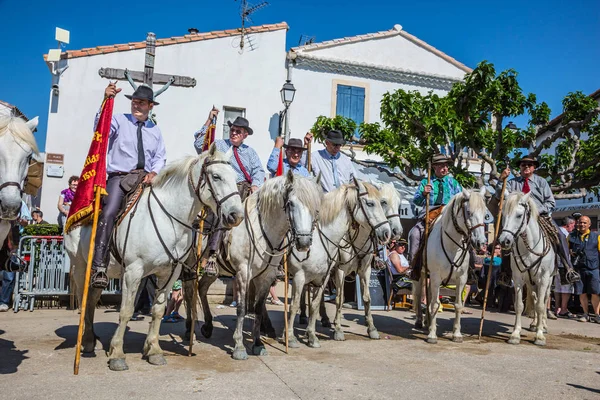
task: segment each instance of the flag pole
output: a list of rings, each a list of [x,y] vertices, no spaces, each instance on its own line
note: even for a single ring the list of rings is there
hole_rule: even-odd
[[[308,171],[308,172],[312,172],[311,159],[311,147],[312,141],[309,141],[307,145],[307,158],[306,167]]]
[[[502,212],[503,207],[504,195],[506,189],[507,181],[507,176],[503,180],[502,189],[499,202],[499,208],[496,220],[495,226],[494,239],[492,249],[492,253],[490,256],[490,263],[487,274],[484,299],[481,317],[479,330],[478,341],[481,341],[482,332],[484,321],[484,316],[486,308],[493,266],[494,250],[498,240],[499,234],[500,224]]]
[[[430,193],[426,193],[426,204],[425,225],[425,229],[424,238],[425,242],[423,254],[422,258],[423,266],[424,280],[426,296],[426,313],[428,320],[428,324],[431,324],[430,305],[432,300],[430,298],[430,287],[427,281],[428,277],[427,258],[427,243],[429,235],[430,225],[429,217],[430,209]],[[431,160],[428,163],[428,172],[427,185],[431,185]],[[417,301],[420,303],[420,299],[414,301]]]
[[[91,273],[91,269],[94,252],[94,248],[96,236],[96,232],[99,216],[102,188],[96,186],[95,191],[94,209],[93,220],[87,263],[83,288],[83,294],[81,304],[81,309],[78,332],[77,339],[75,360],[74,363],[74,375],[78,375],[81,355],[81,348],[83,331],[85,322],[85,318],[87,303]]]

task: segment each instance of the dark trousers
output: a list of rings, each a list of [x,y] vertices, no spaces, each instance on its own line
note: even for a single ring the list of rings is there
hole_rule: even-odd
[[[117,215],[120,211],[125,194],[120,185],[122,179],[125,175],[116,175],[108,177],[106,189],[108,194],[102,200],[102,211],[99,216],[98,227],[97,225],[95,247],[93,261],[93,268],[102,267],[106,267],[108,262],[109,254],[109,248],[111,235]]]
[[[562,261],[557,264],[559,268],[566,267],[570,269],[574,269],[573,268],[571,261],[567,239],[562,233],[559,228],[557,224],[552,220],[551,220],[554,226],[558,232],[559,245],[558,245],[556,250],[559,256]]]

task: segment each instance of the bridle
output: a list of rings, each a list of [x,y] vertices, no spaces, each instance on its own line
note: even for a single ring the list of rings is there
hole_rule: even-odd
[[[209,161],[206,159],[203,163],[198,179],[197,184],[194,185],[193,177],[192,174],[193,168],[199,161],[197,158],[190,166],[188,173],[188,180],[197,198],[203,206],[209,206],[201,200],[200,190],[203,189],[206,184],[208,184],[211,195],[217,206],[216,214],[218,219],[220,216],[220,211],[223,203],[232,197],[240,195],[238,190],[232,192],[220,199],[217,198],[212,181],[208,175],[207,169],[209,166],[218,164],[231,165],[228,161],[223,161],[215,160]]]
[[[461,242],[459,243],[450,236],[447,231],[442,228],[442,233],[440,236],[440,241],[442,250],[450,266],[450,272],[446,279],[442,282],[442,286],[446,286],[448,284],[452,277],[454,270],[460,267],[464,261],[467,255],[473,246],[469,238],[473,231],[481,227],[485,227],[485,223],[481,223],[476,225],[471,225],[470,219],[472,215],[470,209],[469,198],[465,198],[463,197],[459,205],[458,213],[462,210],[462,213],[467,232],[459,225],[456,214],[454,211],[454,204],[452,204],[451,217],[454,229],[461,235]],[[457,261],[449,256],[444,243],[444,236],[448,237],[458,248],[461,253],[460,254]]]

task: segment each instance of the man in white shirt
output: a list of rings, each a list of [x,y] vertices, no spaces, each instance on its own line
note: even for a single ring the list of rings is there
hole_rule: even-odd
[[[321,186],[325,192],[329,192],[344,184],[350,183],[356,174],[353,164],[350,158],[340,152],[341,146],[345,144],[345,140],[342,133],[337,130],[332,130],[328,132],[325,141],[325,149],[313,152],[311,162],[312,171],[317,177],[321,172]],[[312,141],[312,133],[307,133],[305,137],[305,143]]]

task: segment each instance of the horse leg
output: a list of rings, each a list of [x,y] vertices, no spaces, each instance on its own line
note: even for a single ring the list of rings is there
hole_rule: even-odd
[[[319,305],[319,313],[321,317],[321,323],[322,327],[327,328],[331,328],[332,325],[330,320],[327,314],[325,305],[324,294],[324,289],[322,292],[321,299]],[[327,280],[329,279],[328,277]]]
[[[248,267],[247,264],[243,263],[239,267],[239,271],[236,276],[237,282],[238,296],[236,329],[235,329],[233,337],[235,344],[232,356],[234,360],[245,360],[249,357],[243,342],[243,326],[246,310],[246,292],[249,284],[248,277],[244,274]],[[203,308],[205,308],[205,314],[207,307],[204,306],[204,298],[203,301]]]
[[[461,332],[461,318],[462,312],[464,305],[463,301],[462,296],[466,283],[467,277],[467,273],[461,275],[460,279],[456,286],[456,302],[454,303],[455,311],[455,318],[453,328],[453,342],[459,343],[463,343],[463,336]]]
[[[338,294],[336,297],[336,313],[334,323],[334,340],[339,341],[345,340],[344,334],[341,325],[342,310],[344,299],[344,271],[340,269],[335,269],[335,282],[338,289]]]
[[[265,302],[271,285],[272,279],[267,279],[264,275],[254,280],[255,296],[254,308],[255,316],[253,327],[253,338],[254,340],[252,348],[252,353],[257,356],[266,356],[267,352],[261,339],[260,328],[266,312],[266,307]]]
[[[427,299],[430,310],[429,333],[427,339],[427,343],[433,344],[437,344],[437,325],[436,327],[437,314],[441,306],[439,300],[439,294],[441,281],[436,274],[432,274],[430,270],[430,277],[429,281],[430,289],[430,294],[431,298]]]
[[[512,333],[508,341],[509,344],[520,344],[521,320],[523,309],[523,301],[522,294],[523,296],[522,280],[519,273],[513,270],[513,275],[515,295],[514,298],[515,320],[515,325]]]
[[[308,343],[309,347],[316,348],[321,348],[320,343],[318,338],[316,334],[316,330],[317,308],[324,307],[324,303],[323,298],[324,290],[327,285],[329,279],[328,275],[321,286],[316,288],[313,291],[313,298],[310,304],[310,310],[309,323],[306,331],[308,338]]]
[[[296,336],[295,337],[294,328],[295,317],[299,307],[301,299],[304,295],[305,291],[303,290],[305,281],[305,277],[303,273],[300,272],[293,276],[292,285],[293,285],[292,294],[292,299],[291,308],[288,317],[288,328],[287,332],[288,338],[288,343],[289,347],[294,348],[298,348],[300,345]],[[281,338],[285,340],[285,337]]]
[[[366,267],[359,268],[358,274],[360,279],[360,284],[363,300],[365,317],[365,321],[367,326],[367,331],[370,338],[378,340],[380,336],[373,322],[370,304],[371,301],[369,289],[371,270],[370,262],[368,262]],[[365,262],[363,260],[361,263]]]
[[[198,293],[204,315],[204,322],[200,330],[201,334],[206,338],[210,338],[212,336],[213,328],[213,319],[208,300],[207,294],[210,287],[216,280],[218,276],[213,276],[203,275],[198,284]],[[238,299],[238,310],[240,305],[240,301]],[[191,318],[190,320],[190,329],[191,327]],[[198,307],[195,304],[194,307]]]
[[[422,274],[418,281],[413,281],[412,284],[413,309],[416,315],[415,326],[416,329],[423,329],[423,311],[421,305],[421,300],[423,288],[424,280],[423,274]]]
[[[86,311],[84,323],[84,331],[82,339],[82,346],[81,351],[84,353],[95,353],[96,341],[97,337],[93,329],[94,316],[95,312],[96,305],[102,294],[102,289],[90,287],[88,294],[88,299],[86,307]]]
[[[536,311],[537,315],[536,333],[535,337],[534,344],[540,346],[546,346],[546,339],[544,335],[544,327],[545,329],[547,315],[546,310],[546,306],[549,295],[549,285],[546,279],[542,278],[542,282],[539,282],[536,286],[538,292],[537,299],[535,306]]]
[[[141,281],[143,272],[143,266],[134,264],[128,266],[123,275],[122,288],[122,299],[119,318],[119,325],[110,343],[109,358],[109,368],[114,371],[119,371],[128,370],[123,349],[123,340],[127,325],[134,311],[134,302],[137,290]]]
[[[167,363],[159,343],[159,333],[161,321],[164,314],[167,301],[167,294],[171,289],[175,281],[179,276],[181,271],[181,266],[179,263],[175,268],[172,274],[167,274],[160,276],[157,275],[157,282],[158,290],[155,296],[155,300],[152,307],[152,320],[150,324],[148,334],[143,347],[143,354],[148,357],[148,362],[153,365],[166,365]]]
[[[191,316],[193,304],[194,279],[184,279],[182,283],[183,295],[183,299],[184,307],[186,311],[186,318],[184,338],[185,341],[189,341],[191,336],[191,330],[192,320]]]
[[[306,286],[302,288],[302,293],[300,297],[300,311],[299,324],[302,325],[306,325],[308,322],[308,318],[306,312],[307,301],[305,297],[309,295],[310,290]]]

